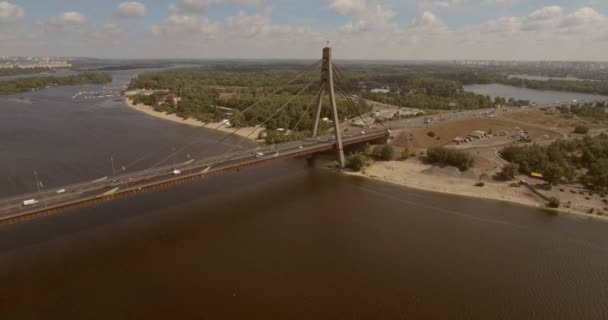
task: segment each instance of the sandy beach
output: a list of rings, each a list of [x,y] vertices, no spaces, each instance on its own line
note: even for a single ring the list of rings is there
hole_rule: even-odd
[[[128,106],[133,109],[144,113],[154,117],[182,124],[198,127],[203,127],[210,129],[228,133],[233,133],[237,128],[228,128],[218,123],[206,123],[192,118],[184,119],[174,114],[168,114],[163,112],[159,112],[155,110],[150,106],[142,104],[134,104],[132,99],[126,97],[125,101]],[[240,128],[235,134],[241,137],[254,141],[259,142],[258,137],[260,132],[264,130],[263,128],[246,127],[244,128]]]
[[[351,172],[347,174],[365,177],[411,188],[448,194],[484,199],[504,201],[537,208],[547,208],[545,201],[525,187],[510,187],[510,183],[493,181],[489,179],[483,180],[486,186],[478,187],[474,186],[479,180],[474,177],[475,173],[460,173],[454,168],[440,168],[424,164],[417,159],[412,159],[405,161],[375,162],[361,172]],[[608,222],[608,217],[588,214],[584,211],[576,208],[562,208],[557,211],[582,217],[600,219]]]

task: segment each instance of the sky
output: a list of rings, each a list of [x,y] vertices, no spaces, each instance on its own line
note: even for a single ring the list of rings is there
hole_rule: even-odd
[[[449,60],[458,59],[607,61],[608,54],[608,0],[144,0],[132,1],[110,0],[0,0],[0,56],[71,56],[109,58],[176,58],[313,59],[321,56],[321,49],[329,41],[339,59],[405,60]]]

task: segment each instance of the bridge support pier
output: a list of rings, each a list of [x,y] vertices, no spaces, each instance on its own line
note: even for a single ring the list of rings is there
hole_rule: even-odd
[[[311,156],[307,158],[306,159],[308,167],[312,167],[311,168],[315,167],[316,163],[316,158],[313,154],[313,156]]]

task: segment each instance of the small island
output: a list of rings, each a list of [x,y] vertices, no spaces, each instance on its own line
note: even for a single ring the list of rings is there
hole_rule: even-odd
[[[55,77],[51,76],[43,77],[31,77],[6,81],[0,81],[0,95],[7,95],[32,91],[51,87],[62,86],[82,85],[89,84],[104,84],[112,82],[112,76],[108,73],[93,73],[87,72],[76,75],[64,77]]]

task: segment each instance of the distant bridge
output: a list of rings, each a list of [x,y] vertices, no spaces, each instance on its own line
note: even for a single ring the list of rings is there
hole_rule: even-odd
[[[345,162],[343,148],[370,143],[387,143],[390,133],[389,129],[368,129],[364,131],[354,131],[344,134],[340,128],[340,121],[337,110],[334,83],[334,69],[330,48],[324,48],[323,53],[320,89],[315,99],[317,103],[316,118],[311,138],[293,142],[221,155],[199,160],[191,160],[178,165],[166,165],[111,177],[105,177],[95,180],[8,198],[0,200],[0,224],[16,223],[38,217],[54,214],[65,210],[89,206],[94,204],[137,195],[141,193],[165,188],[202,179],[206,177],[224,174],[292,158],[307,157],[330,151],[336,151],[339,166],[344,168]],[[333,136],[317,137],[324,93],[328,93],[333,117]],[[353,94],[342,92],[344,98],[352,104]],[[268,121],[290,103],[288,102],[270,117]],[[230,135],[235,133],[241,129],[236,129]]]

